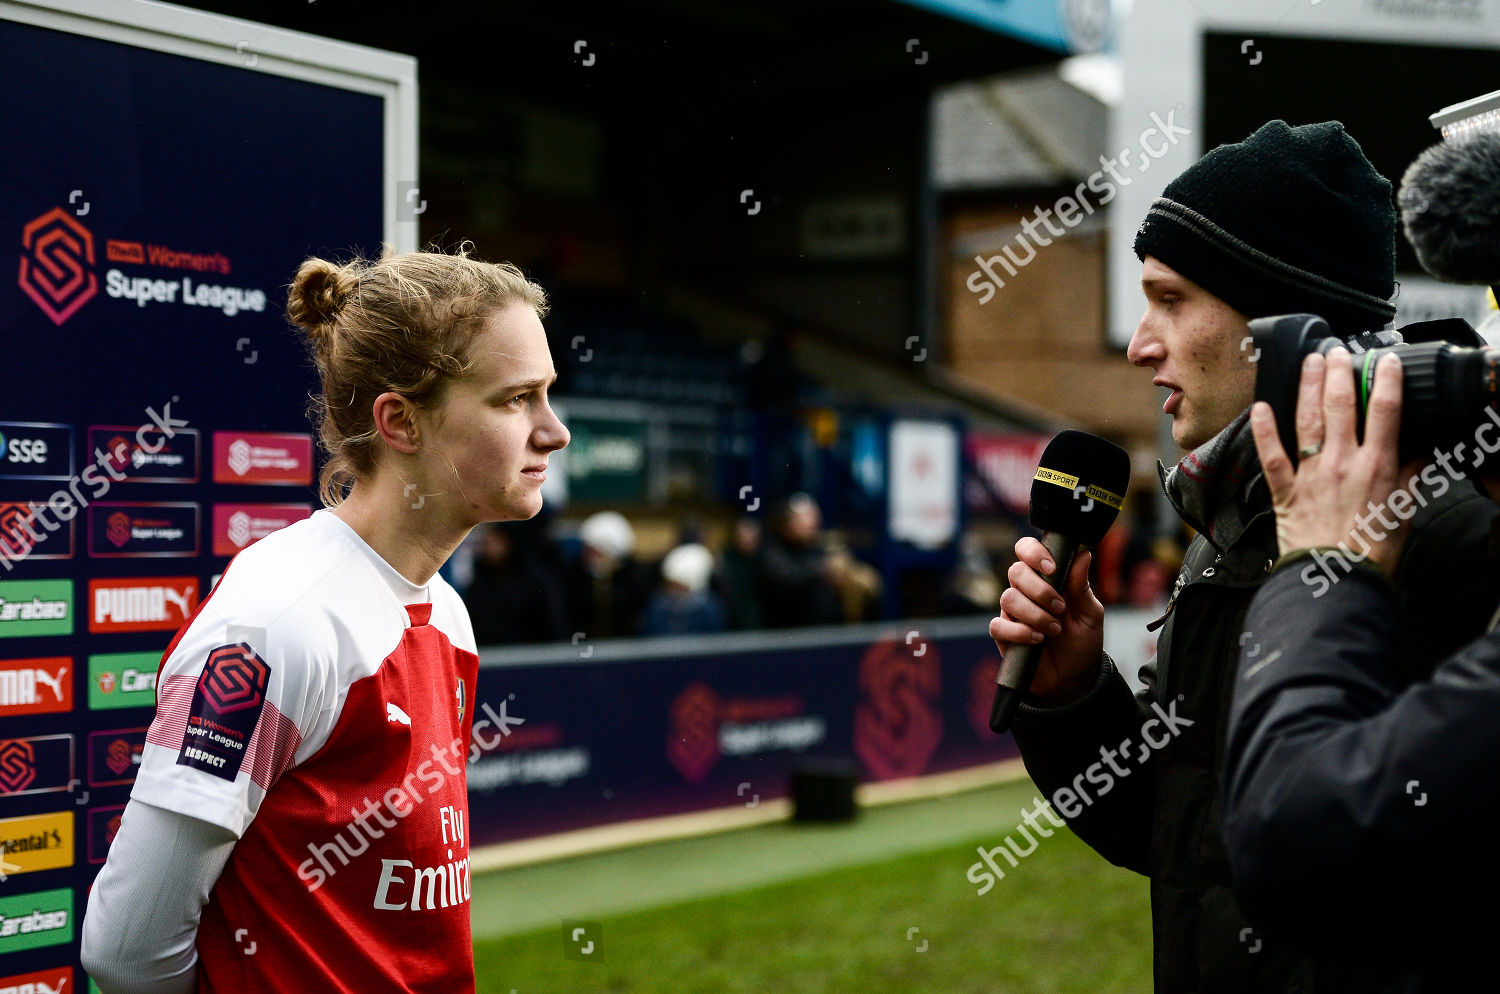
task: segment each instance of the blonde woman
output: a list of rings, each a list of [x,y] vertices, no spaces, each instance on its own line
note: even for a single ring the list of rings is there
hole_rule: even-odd
[[[312,411],[328,458],[319,482],[325,508],[251,546],[232,560],[216,588],[167,648],[159,675],[156,714],[120,830],[91,892],[83,929],[83,964],[105,992],[467,992],[475,986],[469,917],[468,826],[465,772],[478,659],[463,601],[436,571],[472,528],[483,522],[529,518],[539,512],[548,456],[570,440],[547,398],[555,373],[542,325],[546,294],[511,265],[476,261],[460,253],[413,253],[345,265],[307,259],[289,290],[288,316],[304,333],[322,383]]]

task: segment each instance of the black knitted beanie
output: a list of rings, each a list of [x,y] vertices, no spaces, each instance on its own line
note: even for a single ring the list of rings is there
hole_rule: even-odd
[[[1384,328],[1393,320],[1396,215],[1389,181],[1380,175],[1338,121],[1292,127],[1275,119],[1240,143],[1217,146],[1170,183],[1151,207],[1133,245],[1138,257],[1153,256],[1251,318],[1286,313],[1312,313],[1323,317],[1335,333],[1347,335]]]

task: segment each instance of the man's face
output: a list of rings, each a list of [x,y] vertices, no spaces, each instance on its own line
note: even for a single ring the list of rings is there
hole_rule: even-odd
[[[1247,342],[1247,317],[1152,256],[1145,257],[1142,273],[1142,288],[1147,300],[1147,307],[1128,345],[1127,356],[1134,365],[1150,367],[1156,374],[1154,383],[1172,389],[1163,410],[1173,418],[1172,433],[1176,444],[1189,451],[1210,440],[1253,401],[1256,367],[1250,358],[1255,354]]]

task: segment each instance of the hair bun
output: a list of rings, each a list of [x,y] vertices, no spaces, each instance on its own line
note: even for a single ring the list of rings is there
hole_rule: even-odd
[[[299,269],[288,293],[287,316],[293,323],[315,334],[326,330],[337,317],[347,303],[353,288],[354,281],[346,269],[321,258],[308,258]]]

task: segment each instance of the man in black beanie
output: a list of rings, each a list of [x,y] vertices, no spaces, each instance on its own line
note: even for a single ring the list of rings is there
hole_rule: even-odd
[[[1158,466],[1165,492],[1183,520],[1197,531],[1162,620],[1156,657],[1140,672],[1144,690],[1134,695],[1103,649],[1103,607],[1088,586],[1089,554],[1079,554],[1061,596],[1041,578],[1056,569],[1040,541],[1022,539],[991,634],[1000,648],[1048,640],[1034,680],[1013,726],[1029,774],[1076,833],[1108,860],[1151,877],[1155,986],[1158,994],[1377,990],[1361,964],[1323,962],[1257,931],[1236,905],[1220,831],[1218,795],[1225,730],[1246,610],[1277,556],[1274,515],[1248,423],[1256,372],[1247,319],[1297,311],[1318,314],[1342,337],[1363,347],[1399,343],[1393,321],[1395,217],[1390,188],[1338,122],[1293,127],[1273,120],[1240,143],[1217,147],[1173,181],[1153,204],[1136,237],[1146,308],[1126,354],[1170,391],[1164,406],[1177,444],[1189,452],[1171,472]],[[1409,679],[1424,677],[1440,659],[1483,632],[1500,590],[1491,580],[1460,587],[1432,582],[1437,575],[1493,576],[1479,567],[1496,507],[1468,486],[1431,499],[1413,520],[1407,555],[1397,576],[1401,667]]]

